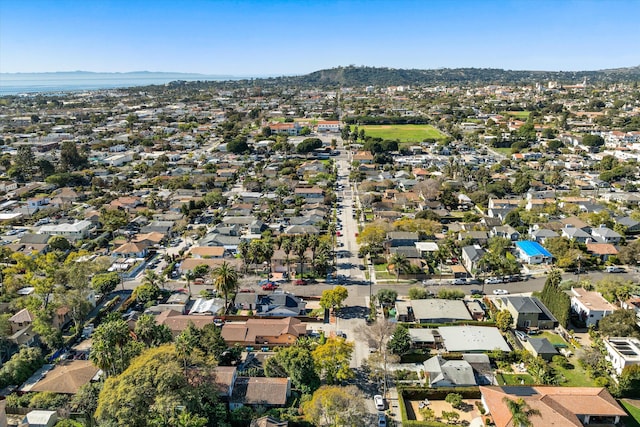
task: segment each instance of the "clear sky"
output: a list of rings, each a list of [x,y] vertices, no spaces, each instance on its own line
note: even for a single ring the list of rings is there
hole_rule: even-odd
[[[433,68],[486,67],[520,70],[590,70],[640,65],[640,0],[452,0],[448,1],[426,0],[298,1],[272,0],[216,1],[194,0],[0,0],[0,72],[37,72],[82,70],[99,72],[158,71],[254,76],[300,74],[337,66],[358,65],[429,69]]]

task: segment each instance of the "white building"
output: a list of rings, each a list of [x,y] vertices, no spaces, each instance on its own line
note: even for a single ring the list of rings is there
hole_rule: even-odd
[[[600,293],[586,290],[583,288],[572,288],[571,307],[572,311],[578,314],[579,318],[585,322],[587,327],[593,325],[595,326],[602,318],[616,310],[615,306],[604,299]]]
[[[62,236],[70,240],[80,240],[88,237],[91,229],[93,226],[91,222],[87,220],[82,220],[72,224],[64,223],[66,224],[45,225],[40,228],[39,234],[43,234],[53,236],[55,235]]]
[[[625,367],[631,365],[636,365],[640,364],[640,339],[629,337],[612,337],[604,340],[605,347],[607,351],[609,360],[610,360],[615,370],[617,375],[620,375]]]

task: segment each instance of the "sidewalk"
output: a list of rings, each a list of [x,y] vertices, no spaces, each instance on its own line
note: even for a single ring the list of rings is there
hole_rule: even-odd
[[[394,420],[395,426],[402,426],[402,421],[398,399],[397,387],[390,387],[387,392],[387,401],[389,406],[388,413],[389,418]]]

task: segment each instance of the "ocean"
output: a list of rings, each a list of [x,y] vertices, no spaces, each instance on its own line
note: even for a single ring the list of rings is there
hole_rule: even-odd
[[[55,73],[0,73],[0,96],[42,93],[58,93],[130,87],[152,85],[160,85],[179,80],[187,81],[210,80],[218,81],[225,80],[237,80],[239,77],[227,76],[215,76],[198,74],[142,72],[120,73],[63,72]]]

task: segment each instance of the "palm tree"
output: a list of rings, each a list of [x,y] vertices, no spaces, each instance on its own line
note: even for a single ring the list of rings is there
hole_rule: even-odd
[[[401,272],[407,272],[410,267],[410,262],[404,254],[394,253],[389,259],[389,266],[393,265],[393,268],[396,274],[396,282],[400,281],[399,280],[399,276]]]
[[[289,257],[291,252],[293,248],[293,243],[290,238],[287,237],[282,239],[281,244],[281,249],[284,251],[285,255],[285,262],[287,269],[287,275],[289,275],[290,271],[290,261]]]
[[[156,272],[152,270],[146,270],[144,276],[142,280],[142,283],[146,283],[151,285],[155,285],[159,283],[159,278]]]
[[[236,290],[238,282],[238,274],[234,267],[229,264],[226,261],[214,269],[212,273],[213,283],[217,291],[223,294],[225,299],[225,314],[228,307],[228,295]]]
[[[531,409],[524,400],[525,399],[520,398],[513,400],[508,397],[504,397],[503,401],[509,410],[512,416],[512,424],[517,427],[531,427],[534,425],[530,419],[531,416],[541,416],[540,412],[536,409]]]
[[[307,235],[297,235],[293,243],[293,250],[297,257],[300,264],[300,274],[302,278],[304,271],[304,264],[306,260],[305,252],[306,252],[308,246],[307,243]]]
[[[249,255],[249,242],[246,240],[242,240],[238,245],[238,251],[243,260],[245,273],[247,272],[247,267],[248,269],[247,263]]]
[[[261,254],[265,262],[267,262],[269,270],[268,271],[268,275],[267,279],[269,280],[271,277],[271,261],[273,257],[274,253],[274,249],[272,241],[269,237],[261,240]]]
[[[195,273],[190,270],[187,270],[184,275],[185,278],[187,282],[187,286],[189,291],[189,295],[191,295],[191,288],[190,286],[192,281],[196,279]]]

